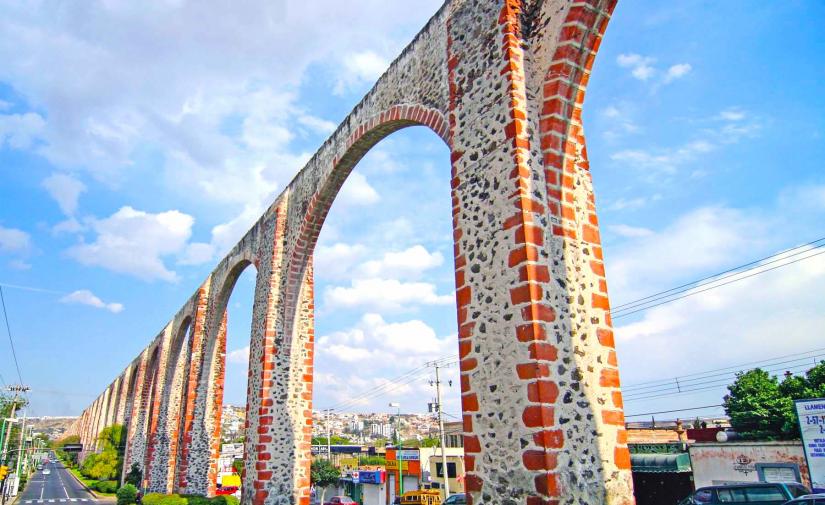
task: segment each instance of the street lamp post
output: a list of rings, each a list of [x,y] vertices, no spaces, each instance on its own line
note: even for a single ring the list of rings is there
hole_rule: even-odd
[[[401,458],[402,441],[399,428],[400,420],[400,402],[389,402],[389,407],[397,409],[396,422],[396,431],[395,429],[397,440],[396,459],[398,466],[399,481],[398,486],[399,496],[403,495],[403,461]]]

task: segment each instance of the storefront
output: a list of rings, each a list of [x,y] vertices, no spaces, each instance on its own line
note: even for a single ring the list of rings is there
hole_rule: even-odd
[[[634,490],[637,505],[659,505],[669,503],[676,503],[693,491],[692,469],[689,455],[684,444],[680,443],[654,443],[650,444],[629,444]]]

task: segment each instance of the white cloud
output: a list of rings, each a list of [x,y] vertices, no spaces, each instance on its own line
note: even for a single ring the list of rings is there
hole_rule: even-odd
[[[425,271],[441,265],[444,259],[439,251],[431,253],[424,247],[420,245],[415,245],[405,250],[397,252],[388,252],[379,260],[371,260],[359,265],[358,274],[364,277],[411,277],[415,278]]]
[[[655,233],[653,231],[647,228],[639,227],[634,227],[629,225],[621,224],[612,225],[607,228],[614,233],[621,236],[634,238],[650,236]]]
[[[215,256],[215,247],[209,243],[191,243],[186,246],[186,248],[177,262],[182,265],[199,265],[211,262]]]
[[[250,346],[245,346],[245,347],[233,350],[226,354],[226,360],[230,363],[242,365],[248,365]]]
[[[367,313],[351,328],[324,334],[316,341],[316,399],[316,403],[333,403],[348,402],[343,410],[357,410],[382,409],[388,398],[403,403],[405,411],[425,411],[425,401],[435,393],[428,381],[432,372],[424,371],[404,375],[403,380],[392,380],[411,369],[419,369],[426,362],[447,356],[455,356],[457,352],[457,335],[439,337],[434,329],[423,321],[417,319],[397,322],[389,322],[379,314]],[[454,405],[458,395],[458,377],[457,366],[441,370],[446,404]],[[358,367],[358,374],[344,374],[354,367]],[[365,391],[372,391],[371,395],[357,399]],[[447,386],[451,380],[454,387]]]
[[[325,303],[328,308],[347,308],[366,307],[371,310],[386,311],[398,311],[409,310],[421,305],[445,305],[454,303],[454,294],[444,295],[438,295],[434,284],[419,282],[402,282],[396,279],[354,279],[350,287],[330,287],[325,291],[324,296]]]
[[[642,170],[667,174],[675,174],[680,167],[695,160],[699,155],[707,153],[715,149],[714,145],[705,140],[696,140],[688,142],[677,148],[637,149],[627,149],[616,152],[610,156],[612,160],[626,164]]]
[[[316,277],[331,280],[347,279],[352,278],[353,269],[356,264],[360,262],[368,250],[367,247],[361,244],[348,244],[339,242],[328,246],[319,243],[314,252],[314,268],[316,273]]]
[[[358,172],[353,172],[348,176],[334,202],[347,206],[364,206],[376,203],[380,200],[380,195],[369,183],[366,177],[362,174]]]
[[[692,70],[692,65],[685,63],[676,64],[669,67],[662,81],[666,84],[669,83],[686,75]]]
[[[144,280],[162,280],[172,282],[177,281],[177,274],[166,267],[164,257],[181,254],[185,251],[194,220],[191,216],[175,210],[152,214],[125,206],[106,219],[89,219],[89,225],[97,235],[92,243],[83,242],[68,249],[67,254],[84,265],[101,267],[116,272],[131,275]]]
[[[649,310],[637,321],[616,320],[617,343],[626,381],[631,382],[668,377],[731,365],[731,350],[735,350],[737,363],[741,363],[821,347],[821,329],[825,323],[825,315],[821,310],[820,287],[825,280],[825,255],[814,258]],[[647,358],[652,355],[657,356],[654,361]],[[719,395],[714,390],[706,394]]]
[[[357,86],[377,80],[389,66],[389,61],[372,51],[368,50],[351,53],[344,56],[343,61],[343,69],[337,82],[334,91],[335,93],[340,95]]]
[[[608,140],[611,141],[618,139],[624,135],[636,133],[640,130],[632,117],[633,107],[627,103],[621,103],[619,104],[611,105],[602,110],[601,115],[605,124],[603,136]]]
[[[627,68],[631,70],[631,75],[638,80],[645,82],[652,82],[652,89],[656,89],[659,85],[668,84],[685,76],[692,70],[692,66],[687,63],[680,63],[671,65],[663,74],[654,66],[656,59],[652,57],[639,55],[634,53],[623,53],[618,56],[616,61],[619,66],[623,68]],[[653,77],[659,75],[658,79],[652,80]]]
[[[627,54],[620,54],[617,58],[618,65],[623,68],[630,68],[632,76],[640,81],[645,81],[652,77],[655,71],[652,65],[655,61],[655,59],[651,57],[646,57],[633,53]]]
[[[634,148],[619,150],[610,156],[611,160],[642,170],[657,177],[664,175],[674,175],[683,167],[699,160],[702,156],[714,151],[726,144],[734,144],[746,137],[755,137],[762,125],[756,120],[748,121],[741,121],[747,116],[744,111],[733,111],[729,109],[722,112],[710,120],[724,119],[725,123],[719,127],[706,127],[698,129],[693,140],[688,141],[677,147]],[[695,176],[702,175],[704,171],[695,169],[690,172]]]
[[[0,114],[0,149],[5,145],[11,148],[16,149],[27,149],[31,147],[44,130],[45,123],[43,119],[39,114],[30,112],[22,114]]]
[[[13,269],[23,271],[31,269],[32,265],[24,260],[19,259],[15,259],[8,262],[8,266]]]
[[[716,119],[724,121],[741,121],[747,117],[747,113],[741,109],[737,108],[729,108],[720,112],[716,117]]]
[[[706,274],[709,269],[732,266],[745,251],[750,258],[754,251],[764,251],[772,223],[763,216],[741,210],[719,206],[697,208],[680,217],[661,231],[641,236],[631,241],[626,241],[610,251],[610,260],[606,264],[608,276],[614,301],[620,303],[648,294],[640,290],[655,290],[690,276]]]
[[[313,116],[307,115],[300,115],[297,119],[299,123],[319,133],[331,134],[337,126],[336,123]]]
[[[162,189],[203,206],[203,200],[236,206],[237,211],[250,202],[272,203],[266,197],[278,192],[311,155],[295,142],[298,137],[329,134],[337,124],[302,109],[296,93],[310,68],[322,74],[330,70],[333,83],[341,76],[348,84],[372,82],[386,67],[388,60],[363,48],[381,48],[381,54],[396,54],[440,6],[440,0],[425,0],[414,5],[376,0],[360,0],[357,5],[339,3],[301,3],[293,0],[253,1],[238,5],[197,5],[187,2],[164,2],[139,9],[102,0],[94,0],[66,16],[54,16],[51,8],[34,2],[7,6],[0,21],[0,53],[4,81],[27,99],[28,106],[40,113],[0,114],[0,144],[29,149],[45,157],[60,170],[84,171],[112,186],[122,185],[148,152],[165,161],[156,184]],[[288,48],[289,58],[273,58],[273,48]],[[31,72],[31,68],[48,68],[50,72]]]
[[[93,307],[107,310],[113,313],[120,313],[125,307],[120,303],[106,303],[90,291],[85,289],[75,291],[67,295],[60,299],[62,303],[87,305]]]
[[[28,233],[18,229],[0,226],[0,252],[11,253],[27,253],[31,248],[31,238]]]
[[[79,196],[86,190],[86,186],[79,180],[67,174],[61,173],[54,173],[42,181],[42,185],[50,195],[58,204],[62,212],[68,216],[74,216],[77,210]]]

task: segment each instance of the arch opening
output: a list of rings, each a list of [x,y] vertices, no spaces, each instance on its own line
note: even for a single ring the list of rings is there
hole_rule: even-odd
[[[439,369],[445,414],[448,468],[454,467],[463,451],[458,372],[458,352],[453,251],[450,155],[443,136],[427,125],[406,124],[399,128],[366,130],[339,161],[336,171],[318,192],[317,213],[308,215],[314,233],[305,237],[313,258],[313,274],[316,298],[314,380],[311,405],[313,418],[311,459],[322,459],[329,426],[330,445],[368,444],[400,446],[440,445],[438,423],[426,411],[437,395],[429,381],[435,378],[434,369],[425,367],[425,362],[438,360],[448,367]],[[386,490],[389,502],[398,493],[416,488],[414,472],[402,479],[398,472],[388,472]],[[437,476],[436,467],[441,465],[438,449],[424,449],[427,455],[414,469]],[[364,465],[379,460],[355,453],[355,459]],[[451,492],[463,491],[463,484],[451,478]],[[330,456],[338,464],[351,457],[334,454]],[[316,489],[316,499],[329,493]]]

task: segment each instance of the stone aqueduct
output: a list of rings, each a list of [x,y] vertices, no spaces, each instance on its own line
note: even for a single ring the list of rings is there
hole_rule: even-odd
[[[630,463],[598,225],[582,127],[582,105],[593,62],[616,0],[448,0],[256,223],[138,357],[104,391],[71,428],[92,451],[98,434],[105,426],[122,422],[128,429],[125,469],[137,462],[149,491],[211,494],[215,489],[225,355],[226,304],[238,275],[251,263],[257,270],[250,348],[243,503],[308,505],[314,344],[312,251],[329,207],[348,174],[373,145],[396,130],[413,125],[429,126],[451,150],[455,275],[467,490],[475,503],[625,505],[633,503]]]

